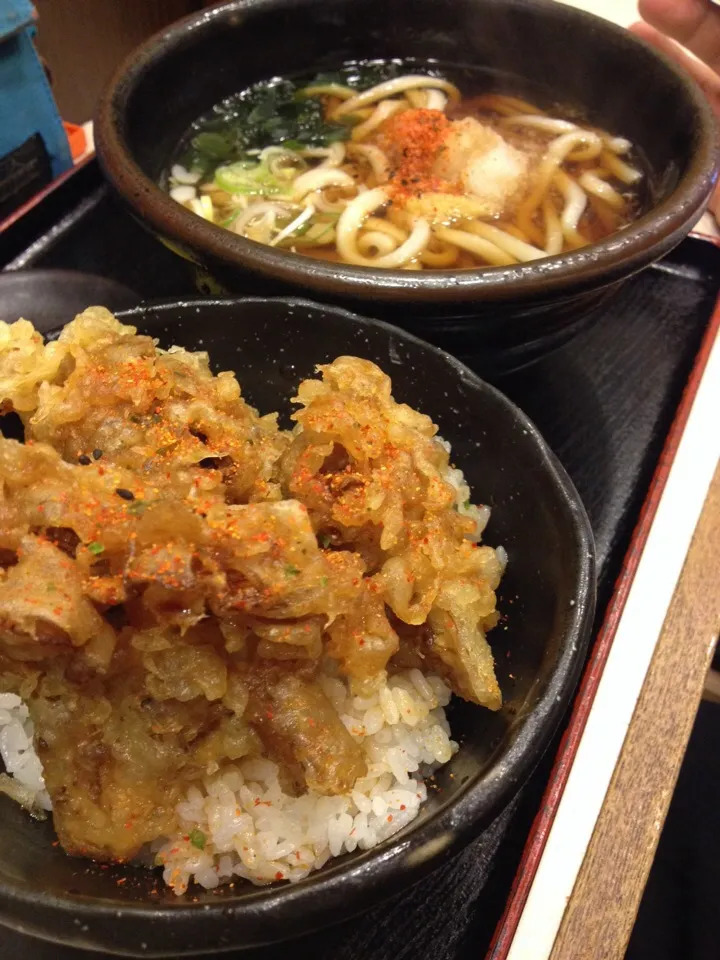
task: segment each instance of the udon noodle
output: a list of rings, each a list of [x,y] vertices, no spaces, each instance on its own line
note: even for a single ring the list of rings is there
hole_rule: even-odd
[[[411,270],[472,268],[511,265],[571,251],[599,240],[624,227],[638,212],[637,187],[644,174],[629,158],[633,147],[627,139],[549,114],[522,99],[493,92],[464,100],[455,84],[437,76],[404,74],[360,90],[340,82],[317,82],[294,90],[295,101],[313,101],[333,137],[322,145],[279,137],[271,131],[267,145],[227,155],[203,170],[176,162],[171,168],[168,185],[172,197],[194,213],[247,239],[290,251],[360,266]]]

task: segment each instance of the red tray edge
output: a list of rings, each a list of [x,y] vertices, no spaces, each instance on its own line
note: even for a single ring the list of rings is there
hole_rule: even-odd
[[[720,331],[720,295],[714,310],[668,433],[603,620],[578,689],[567,729],[563,735],[539,809],[529,833],[504,911],[484,960],[506,960],[546,844],[602,675],[646,542],[713,345]],[[690,235],[720,247],[720,238],[695,231]]]
[[[17,222],[73,176],[95,158],[95,152],[93,151],[72,167],[53,180],[37,193],[0,222],[0,234]]]

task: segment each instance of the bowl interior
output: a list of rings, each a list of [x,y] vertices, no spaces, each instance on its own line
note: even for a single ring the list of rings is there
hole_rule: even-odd
[[[244,945],[286,937],[358,910],[414,878],[481,829],[519,787],[543,752],[570,694],[581,664],[594,604],[593,544],[587,518],[567,477],[528,420],[509,401],[447,355],[392,327],[303,301],[250,299],[243,301],[212,301],[139,308],[120,315],[166,345],[209,350],[215,369],[235,369],[246,398],[263,412],[279,410],[286,426],[298,381],[314,374],[315,365],[348,353],[373,360],[392,376],[395,397],[431,415],[453,448],[452,460],[464,471],[476,500],[492,507],[486,542],[506,547],[510,563],[498,598],[504,621],[490,634],[505,704],[498,714],[458,702],[451,707],[450,723],[461,750],[437,775],[437,785],[413,826],[372,851],[344,856],[298,885],[259,889],[241,885],[180,900],[159,885],[157,876],[133,868],[107,868],[67,858],[52,842],[51,826],[34,822],[6,798],[0,796],[0,919],[70,942],[131,948],[144,941],[161,955],[174,955],[220,943]],[[177,924],[158,922],[170,911]],[[132,924],[121,922],[120,915],[133,916]]]
[[[451,7],[433,0],[414,0],[411,7],[402,0],[327,0],[320,5],[312,0],[244,0],[170,32],[167,41],[152,48],[137,61],[119,91],[121,100],[127,98],[122,118],[128,144],[142,171],[157,181],[190,123],[220,100],[258,80],[331,69],[348,60],[403,58],[439,61],[472,94],[477,86],[526,95],[548,108],[577,114],[614,134],[630,137],[651,170],[650,193],[654,203],[670,193],[694,157],[702,131],[698,110],[684,80],[627,32],[558,3],[521,0],[456,0]]]

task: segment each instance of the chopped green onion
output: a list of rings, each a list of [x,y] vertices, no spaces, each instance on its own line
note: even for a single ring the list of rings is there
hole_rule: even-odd
[[[307,221],[301,224],[293,233],[293,237],[300,237],[305,235],[312,226],[311,220],[307,220]]]
[[[300,232],[304,226],[306,231],[310,227],[310,222],[315,212],[314,207],[310,204],[302,210],[303,211],[288,224],[271,240],[270,245],[273,246],[290,237],[301,235]]]
[[[296,576],[300,574],[300,569],[295,566],[291,564],[285,566],[285,571],[288,576]]]
[[[101,554],[104,552],[105,548],[103,544],[97,541],[92,541],[87,545],[87,549],[96,556]]]
[[[204,850],[207,840],[206,835],[200,829],[194,828],[189,835],[190,843],[199,850]]]
[[[230,194],[240,194],[249,196],[258,195],[272,196],[286,192],[288,184],[280,182],[278,178],[272,174],[266,164],[258,164],[241,161],[236,163],[218,167],[215,173],[215,182],[218,187]]]
[[[318,243],[335,228],[335,223],[330,223],[327,227],[313,238],[313,242]]]
[[[221,221],[219,225],[226,228],[233,224],[235,221],[243,211],[242,209],[239,209],[229,217],[225,220]]]

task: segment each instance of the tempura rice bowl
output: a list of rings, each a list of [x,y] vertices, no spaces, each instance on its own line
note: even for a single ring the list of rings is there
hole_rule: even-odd
[[[243,370],[244,393],[261,410],[290,397],[298,381],[340,350],[369,358],[391,372],[397,397],[433,415],[468,481],[491,507],[492,542],[506,547],[509,561],[499,602],[508,619],[496,630],[493,646],[505,707],[498,714],[453,703],[447,715],[452,732],[448,738],[438,707],[431,707],[442,748],[452,739],[460,748],[428,780],[428,797],[410,826],[367,850],[358,847],[297,883],[273,883],[257,889],[235,873],[228,884],[206,892],[196,885],[182,898],[163,886],[161,877],[133,867],[97,866],[70,859],[55,846],[50,825],[34,822],[15,804],[1,797],[3,860],[0,864],[0,909],[3,922],[66,943],[141,955],[176,956],[221,947],[249,946],[295,935],[351,915],[413,883],[463,845],[494,817],[535,765],[568,700],[580,667],[594,605],[593,547],[587,520],[571,484],[531,423],[508,401],[451,358],[397,330],[349,314],[300,301],[250,300],[172,304],[133,311],[120,318],[162,339],[193,349],[210,344],[224,366]],[[418,780],[414,762],[432,760],[432,754],[413,757],[407,747],[423,728],[421,719],[414,727],[391,725],[405,740],[408,782],[374,783],[376,795],[331,812],[335,825],[327,845],[347,850],[347,839],[365,805],[368,829],[411,811],[411,780]],[[262,802],[273,788],[271,769],[238,770],[222,788],[241,800],[244,785]],[[187,798],[188,827],[210,831],[219,798],[204,790]],[[361,716],[387,730],[383,712],[364,702]],[[281,322],[293,347],[277,344],[277,324]],[[423,699],[408,677],[408,693],[415,705]],[[236,868],[241,857],[225,853],[227,870]],[[404,773],[393,763],[392,777]]]

